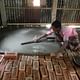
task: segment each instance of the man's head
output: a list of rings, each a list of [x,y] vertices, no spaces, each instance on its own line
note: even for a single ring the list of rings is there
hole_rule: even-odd
[[[60,31],[61,29],[61,22],[57,20],[56,19],[53,23],[52,21],[51,28],[52,29],[56,32]]]

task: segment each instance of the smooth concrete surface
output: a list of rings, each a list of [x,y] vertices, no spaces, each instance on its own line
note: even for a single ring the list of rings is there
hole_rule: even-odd
[[[0,50],[3,51],[11,51],[21,53],[30,54],[34,53],[32,54],[39,53],[44,53],[45,54],[50,53],[54,52],[53,53],[58,51],[60,48],[58,44],[59,43],[53,42],[46,42],[46,41],[38,43],[27,44],[25,45],[21,45],[22,42],[25,42],[32,41],[35,35],[39,36],[47,32],[47,29],[41,28],[25,28],[23,29],[18,29],[14,31],[9,32],[4,34],[4,37],[0,39]],[[53,36],[54,36],[54,34],[50,35]]]

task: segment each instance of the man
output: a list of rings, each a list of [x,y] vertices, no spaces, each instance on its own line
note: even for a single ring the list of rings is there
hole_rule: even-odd
[[[52,22],[50,30],[45,34],[40,36],[41,37],[39,37],[35,39],[34,40],[34,41],[38,41],[43,38],[46,37],[54,32],[55,33],[57,42],[61,42],[60,43],[64,49],[66,48],[74,50],[76,50],[80,49],[80,44],[78,36],[78,34],[75,28],[70,27],[66,26],[68,27],[63,27],[61,26],[61,22],[57,20],[53,21],[55,22]],[[61,43],[62,42],[64,43]]]

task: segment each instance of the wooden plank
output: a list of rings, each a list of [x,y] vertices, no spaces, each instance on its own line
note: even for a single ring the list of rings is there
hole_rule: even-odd
[[[9,72],[4,72],[3,79],[1,80],[10,80],[11,73]]]
[[[54,71],[50,71],[52,72],[49,72],[49,80],[56,80],[55,72]]]
[[[31,77],[32,75],[32,66],[26,66],[26,72],[25,76],[27,77]]]
[[[54,65],[54,67],[56,75],[62,75],[62,71],[60,65]]]
[[[33,70],[39,70],[39,61],[33,61]]]
[[[46,67],[47,66],[40,66],[40,70],[42,78],[47,78],[48,77],[48,73]]]
[[[40,80],[40,75],[39,71],[35,70],[33,70],[33,80]]]
[[[53,71],[53,66],[51,61],[46,61],[47,65],[47,70],[49,71]]]
[[[74,80],[79,80],[78,76],[75,74],[69,74],[71,75],[71,79]]]

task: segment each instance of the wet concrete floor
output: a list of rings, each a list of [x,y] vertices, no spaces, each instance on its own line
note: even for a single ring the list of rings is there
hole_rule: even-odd
[[[27,44],[25,45],[21,45],[21,43],[25,42],[32,41],[35,35],[38,36],[39,36],[47,32],[47,29],[43,28],[26,28],[22,29],[18,29],[14,31],[9,32],[4,34],[6,36],[0,39],[0,50],[3,51],[11,51],[21,53],[30,54],[35,53],[33,54],[38,53],[44,53],[45,54],[55,52],[59,50],[60,48],[58,44],[59,43],[54,42],[46,41],[38,43]],[[54,36],[54,35],[53,33],[50,37]]]

